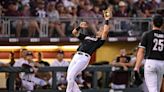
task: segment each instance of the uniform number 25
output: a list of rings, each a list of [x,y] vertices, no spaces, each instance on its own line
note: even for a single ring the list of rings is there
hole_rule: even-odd
[[[159,52],[163,51],[164,47],[164,39],[159,39],[155,38],[153,41],[155,44],[153,48],[153,51],[161,51]]]

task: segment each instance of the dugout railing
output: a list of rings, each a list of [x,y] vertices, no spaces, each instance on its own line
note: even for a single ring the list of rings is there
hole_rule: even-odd
[[[108,65],[101,65],[99,66],[93,65],[90,66],[89,65],[85,71],[89,71],[93,73],[92,80],[92,88],[90,89],[86,89],[81,92],[111,92],[108,90],[110,90],[108,86],[109,82],[109,75],[111,71],[111,67]],[[0,67],[0,72],[3,73],[1,72],[9,73],[9,89],[7,90],[0,90],[0,92],[27,92],[25,91],[19,91],[15,90],[15,83],[16,73],[25,72],[29,72],[29,70],[27,69],[22,68],[18,67]],[[33,92],[62,92],[57,90],[56,79],[56,72],[60,72],[68,70],[67,69],[67,67],[46,67],[42,68],[39,68],[39,72],[52,72],[52,79],[53,77],[52,84],[52,88],[50,89],[46,89],[36,90]],[[103,80],[102,84],[103,83],[101,88],[99,87],[98,86],[97,73],[98,71],[103,72],[103,77],[102,82]],[[123,92],[142,92],[137,88],[127,88],[123,90],[121,91]],[[131,71],[130,69],[129,72]]]

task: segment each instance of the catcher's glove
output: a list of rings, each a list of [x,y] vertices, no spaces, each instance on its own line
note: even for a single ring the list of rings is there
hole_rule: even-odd
[[[143,81],[140,75],[137,71],[133,71],[132,74],[132,81],[134,85],[139,86],[143,83]]]

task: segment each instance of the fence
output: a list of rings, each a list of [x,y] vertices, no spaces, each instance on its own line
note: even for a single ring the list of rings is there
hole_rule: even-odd
[[[29,23],[34,20],[37,21],[39,28],[39,33],[37,33],[38,37],[50,37],[49,35],[49,31],[50,23],[54,22],[54,24],[58,24],[63,23],[65,24],[65,33],[67,37],[71,36],[71,32],[75,25],[79,24],[80,21],[87,21],[91,24],[94,24],[95,20],[97,23],[95,24],[96,26],[97,31],[100,25],[101,26],[103,22],[103,19],[101,18],[97,19],[93,18],[82,18],[84,17],[73,18],[65,19],[67,18],[62,18],[59,20],[51,21],[54,19],[43,18],[25,17],[1,17],[0,20],[0,25],[2,33],[1,31],[1,37],[17,37],[14,31],[16,28],[18,23],[21,22],[23,23],[21,30],[23,30],[24,33],[24,29],[28,31],[29,27]],[[150,20],[152,19],[144,18],[113,18],[112,23],[113,21],[113,27],[110,32],[112,32],[109,34],[113,37],[122,36],[132,36],[136,37],[140,36],[143,32],[149,30],[150,28]],[[23,34],[28,34],[27,32]],[[27,36],[22,36],[25,37]],[[19,25],[18,27],[20,27]],[[125,34],[122,34],[123,33]]]
[[[109,92],[108,84],[109,80],[109,78],[108,77],[111,70],[111,67],[107,65],[97,66],[92,65],[94,66],[90,66],[84,71],[89,71],[93,72],[93,74],[92,79],[93,77],[92,84],[92,88],[90,89],[83,90],[83,92]],[[44,90],[37,90],[33,92],[60,92],[55,88],[57,88],[56,81],[56,72],[61,71],[59,72],[64,71],[68,70],[67,69],[67,67],[46,67],[42,68],[39,68],[39,71],[46,72],[52,72],[52,79],[53,77],[52,84],[52,89]],[[8,92],[20,92],[20,91],[14,91],[14,86],[15,74],[21,72],[30,72],[26,69],[25,69],[17,67],[0,67],[0,72],[9,72],[9,88]],[[103,83],[102,81],[103,85],[102,88],[98,88],[97,72],[99,71],[103,72]],[[128,88],[130,89],[126,89],[122,92],[142,92],[139,89],[135,88]],[[22,90],[21,92],[24,92]],[[4,90],[3,92],[5,92]]]

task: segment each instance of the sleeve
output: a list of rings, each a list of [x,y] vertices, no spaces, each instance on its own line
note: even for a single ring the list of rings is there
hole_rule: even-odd
[[[14,67],[21,67],[22,66],[22,62],[21,64],[20,60],[19,60],[15,62],[13,66]]]
[[[119,62],[120,61],[120,57],[117,57],[116,60],[116,62]]]
[[[142,48],[146,48],[147,44],[147,33],[144,33],[142,36],[141,40],[138,47]]]
[[[84,40],[86,36],[87,35],[85,35],[81,33],[78,33],[80,34],[76,37],[80,40]]]
[[[105,42],[106,41],[101,39],[100,42],[100,43],[102,46]]]
[[[96,48],[100,48],[105,42],[105,40],[99,39],[97,45],[98,47]]]
[[[66,62],[66,66],[69,66],[69,62],[67,60]]]
[[[55,61],[51,63],[50,66],[52,67],[56,65],[55,62]]]

